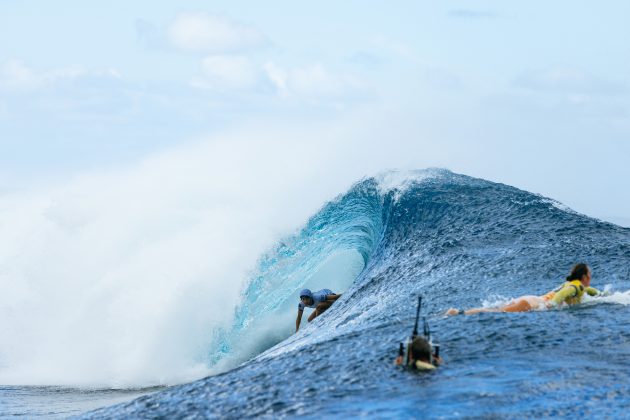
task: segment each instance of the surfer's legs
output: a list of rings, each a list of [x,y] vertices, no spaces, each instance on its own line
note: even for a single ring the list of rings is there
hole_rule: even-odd
[[[325,312],[332,304],[334,302],[322,302],[316,307],[315,312],[318,314],[315,316],[318,316]]]
[[[523,297],[514,300],[507,305],[500,309],[503,312],[526,312],[532,310],[533,306],[527,298],[528,297]]]
[[[523,296],[512,301],[507,305],[497,308],[473,308],[462,312],[467,315],[490,312],[527,312],[539,307],[540,304],[544,302],[543,299],[537,296]],[[446,315],[456,315],[461,312],[453,307],[446,312]]]
[[[473,308],[468,310],[467,310],[463,313],[467,315],[468,315],[480,313],[495,312],[500,312],[503,310],[500,308]]]
[[[480,313],[491,312],[501,312],[501,308],[473,308],[468,310],[462,311],[455,308],[450,308],[450,309],[446,311],[445,315],[454,315],[463,314],[468,315]]]
[[[544,303],[544,299],[538,296],[523,296],[514,300],[509,304],[502,308],[502,312],[525,312],[533,310],[538,308]]]
[[[315,318],[325,312],[332,304],[332,302],[321,302],[323,303],[318,304],[314,311],[311,314],[308,319],[308,322],[310,322]]]

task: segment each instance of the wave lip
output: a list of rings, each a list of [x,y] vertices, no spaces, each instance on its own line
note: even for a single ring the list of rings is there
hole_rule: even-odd
[[[403,192],[415,185],[428,180],[447,177],[451,172],[445,169],[439,168],[427,168],[429,169],[415,170],[394,170],[382,172],[373,178],[377,183],[380,194],[384,196],[392,191]]]

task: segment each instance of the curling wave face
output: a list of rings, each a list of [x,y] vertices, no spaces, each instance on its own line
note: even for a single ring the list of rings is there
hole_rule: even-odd
[[[298,291],[306,286],[313,288],[332,288],[338,293],[346,290],[367,264],[374,249],[380,240],[382,232],[382,201],[375,181],[371,180],[354,186],[348,193],[325,205],[319,213],[308,221],[306,225],[298,234],[284,239],[272,251],[261,258],[257,269],[243,293],[243,301],[236,309],[235,319],[232,327],[215,330],[208,354],[207,363],[217,371],[224,370],[256,355],[283,340],[293,333],[295,313],[299,296]]]
[[[250,284],[231,331],[250,328],[269,311],[282,306],[303,283],[301,279],[337,250],[355,249],[362,261],[360,273],[330,310],[303,329],[234,370],[136,400],[130,403],[86,414],[86,418],[129,416],[255,416],[260,415],[473,417],[478,416],[527,417],[576,415],[618,417],[626,413],[629,387],[626,377],[630,355],[630,332],[627,327],[628,291],[630,284],[630,230],[565,210],[552,200],[508,186],[439,170],[431,170],[365,180],[317,214],[292,243],[281,242],[261,263],[261,269]],[[594,287],[613,286],[609,297],[587,299],[585,303],[566,309],[514,314],[492,313],[466,317],[445,318],[440,315],[447,307],[469,307],[528,294],[541,294],[560,284],[574,262],[585,261],[592,267]],[[446,365],[431,375],[414,375],[391,366],[400,341],[411,331],[417,294],[422,294],[434,335],[440,342]],[[239,340],[224,341],[226,349],[239,346]],[[294,315],[278,321],[292,324]]]

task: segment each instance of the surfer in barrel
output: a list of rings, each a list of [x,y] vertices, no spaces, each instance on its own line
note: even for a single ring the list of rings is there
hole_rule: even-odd
[[[591,296],[600,295],[600,291],[590,286],[591,278],[591,271],[587,264],[579,263],[574,266],[571,271],[565,282],[556,289],[541,296],[522,296],[513,300],[506,305],[495,308],[474,308],[467,310],[451,308],[446,312],[446,315],[454,315],[461,314],[470,315],[483,312],[525,312],[535,310],[540,310],[558,306],[563,304],[572,305],[580,303],[585,293]]]
[[[310,322],[329,308],[342,294],[336,294],[329,289],[323,289],[316,292],[312,292],[308,289],[303,289],[300,293],[300,301],[298,305],[298,310],[296,322],[296,333],[299,329],[303,313],[305,307],[313,308],[315,309],[308,318],[308,322]]]

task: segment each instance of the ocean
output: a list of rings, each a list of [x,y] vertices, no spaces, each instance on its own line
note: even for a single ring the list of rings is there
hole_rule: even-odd
[[[523,418],[556,417],[622,418],[630,407],[628,375],[630,371],[630,332],[627,323],[630,294],[630,230],[574,212],[554,200],[505,185],[437,169],[387,174],[359,181],[350,190],[324,205],[298,233],[281,239],[258,261],[229,320],[208,333],[195,359],[209,368],[207,377],[180,385],[154,389],[155,382],[131,389],[90,389],[94,406],[86,407],[82,388],[35,388],[24,385],[0,388],[1,415],[54,416],[76,415],[88,419],[117,418],[357,417],[400,418]],[[575,262],[588,263],[593,273],[592,286],[607,291],[605,296],[587,297],[581,305],[524,313],[486,313],[469,316],[444,317],[449,307],[464,308],[496,305],[522,295],[546,293],[561,284]],[[440,343],[444,365],[431,373],[417,373],[393,365],[399,346],[412,332],[418,295],[423,297],[422,314],[431,326],[433,340]],[[299,333],[294,333],[299,289],[329,288],[343,295],[328,311],[309,324],[304,318]],[[72,402],[56,405],[68,393]],[[45,406],[53,408],[37,410],[31,405]],[[29,399],[29,392],[39,395]]]

